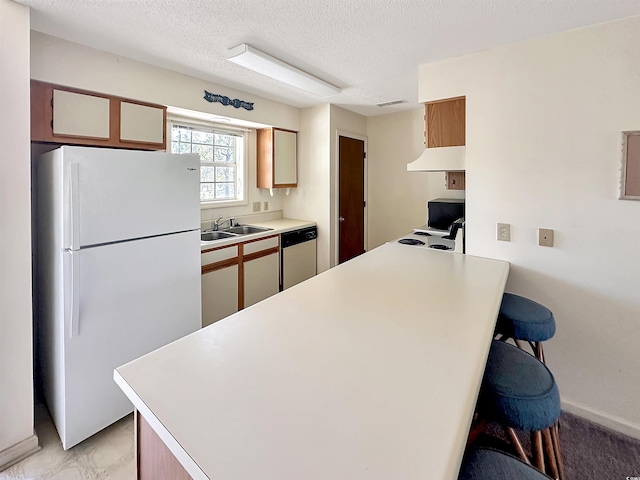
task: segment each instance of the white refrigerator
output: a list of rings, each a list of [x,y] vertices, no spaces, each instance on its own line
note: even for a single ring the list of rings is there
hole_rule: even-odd
[[[193,153],[188,155],[65,146],[40,156],[34,163],[34,298],[38,351],[44,397],[65,449],[70,448],[131,412],[133,406],[113,381],[113,369],[194,331],[201,327],[199,157]]]

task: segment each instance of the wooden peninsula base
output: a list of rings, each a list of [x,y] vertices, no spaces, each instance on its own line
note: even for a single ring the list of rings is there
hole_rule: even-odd
[[[138,480],[192,480],[192,478],[140,413],[135,409],[134,415],[136,470]]]

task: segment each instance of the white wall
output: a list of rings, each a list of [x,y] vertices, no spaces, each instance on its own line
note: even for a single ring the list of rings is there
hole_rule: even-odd
[[[31,79],[120,96],[127,98],[239,119],[267,125],[296,130],[300,129],[300,110],[296,108],[239,91],[209,83],[203,80],[146,64],[33,31],[31,35]],[[266,200],[269,204],[269,211],[282,210],[283,196],[279,191],[272,198],[268,190],[256,188],[256,137],[254,132],[247,136],[247,150],[249,163],[248,178],[248,205],[223,208],[202,209],[202,219],[206,228],[215,218],[253,214],[253,202],[260,202],[262,212]],[[255,103],[253,111],[238,109],[218,103],[210,103],[204,100],[204,90]]]
[[[548,362],[558,381],[565,408],[640,438],[640,356],[637,351],[640,340],[640,261],[637,248],[640,243],[640,202],[617,200],[620,168],[621,130],[640,130],[640,56],[636,53],[640,40],[640,17],[633,17],[420,67],[420,102],[460,95],[467,96],[467,252],[472,254],[509,260],[512,265],[507,289],[534,299],[553,309],[558,331],[546,348]],[[555,229],[555,248],[536,246],[537,227]],[[496,222],[511,223],[511,243],[495,241]]]
[[[290,218],[306,219],[316,221],[318,229],[317,250],[317,266],[318,274],[330,268],[330,213],[329,209],[330,201],[330,106],[326,104],[301,110],[301,123],[297,141],[298,151],[298,187],[291,190],[291,194],[284,199],[284,215]]]
[[[368,153],[368,219],[369,249],[399,237],[427,223],[427,200],[443,197],[452,198],[464,198],[464,191],[446,191],[444,172],[407,172],[407,164],[417,158],[424,150],[424,109],[367,117]]]
[[[204,80],[154,66],[33,31],[31,35],[31,79],[39,80],[144,101],[251,121],[293,130],[299,130],[299,109],[277,102],[226,87],[213,84]],[[223,105],[218,102],[211,103],[204,100],[204,90],[255,103],[252,111]]]
[[[0,156],[0,272],[0,469],[38,445],[33,430],[31,259],[30,139],[29,46],[29,8],[7,0],[0,0],[0,111],[0,142],[2,149]]]

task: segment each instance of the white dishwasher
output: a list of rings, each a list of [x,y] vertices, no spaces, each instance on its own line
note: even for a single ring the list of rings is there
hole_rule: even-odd
[[[309,278],[316,275],[317,271],[316,255],[317,227],[315,226],[283,233],[281,235],[281,270],[282,274],[281,283],[281,290],[286,289]]]

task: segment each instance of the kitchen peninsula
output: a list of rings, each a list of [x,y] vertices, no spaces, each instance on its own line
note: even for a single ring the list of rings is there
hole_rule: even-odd
[[[456,479],[509,268],[507,262],[388,243],[121,367],[114,372],[114,378],[136,408],[138,474],[141,479],[169,473],[167,465],[175,463],[185,478],[206,479],[442,479]]]

